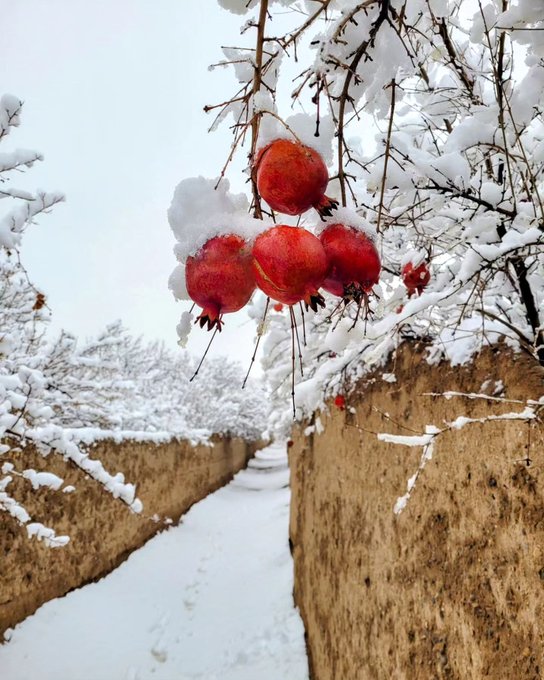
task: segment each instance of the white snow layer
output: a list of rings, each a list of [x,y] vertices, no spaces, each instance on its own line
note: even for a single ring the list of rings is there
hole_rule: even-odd
[[[1,680],[150,680],[308,680],[302,623],[292,601],[293,569],[288,543],[289,495],[285,446],[274,445],[260,452],[247,470],[240,473],[231,484],[197,504],[182,518],[179,525],[155,537],[106,578],[48,603],[8,634],[9,642],[0,647]]]
[[[333,211],[332,215],[323,219],[314,227],[314,232],[318,235],[324,231],[329,226],[333,224],[341,224],[361,232],[368,238],[374,242],[376,239],[376,231],[375,227],[353,209],[343,207],[339,207]]]
[[[210,239],[220,235],[236,234],[250,242],[267,227],[262,221],[251,218],[248,214],[249,203],[245,194],[231,194],[228,180],[209,179],[199,176],[182,180],[176,188],[168,214],[169,223],[176,238],[175,253],[180,262],[185,263],[187,257],[193,255]],[[179,288],[179,272],[175,270],[170,280],[170,288],[179,296],[183,295]]]
[[[258,0],[218,0],[218,4],[223,8],[228,10],[233,13],[241,15],[246,14],[249,10],[254,8],[258,4]],[[281,5],[288,6],[294,2],[294,0],[276,0]]]
[[[316,125],[315,116],[303,113],[298,113],[287,117],[284,125],[273,115],[266,115],[267,110],[274,113],[272,105],[266,105],[266,99],[262,96],[254,103],[255,109],[266,113],[261,120],[257,149],[262,148],[276,139],[298,140],[305,145],[314,149],[320,154],[327,165],[333,165],[333,141],[335,133],[334,121],[331,116],[324,116],[320,119],[319,136],[315,136]]]
[[[246,13],[251,9],[254,8],[258,1],[259,0],[218,0],[219,5],[223,8],[228,10],[236,14],[242,15]]]

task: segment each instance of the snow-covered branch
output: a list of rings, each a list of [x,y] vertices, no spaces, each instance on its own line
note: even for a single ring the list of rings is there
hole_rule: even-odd
[[[433,425],[426,426],[424,434],[412,436],[397,435],[386,433],[377,433],[377,439],[383,442],[412,447],[424,447],[418,468],[408,481],[406,493],[397,499],[394,508],[394,513],[398,515],[405,509],[418,480],[428,461],[432,459],[435,445],[439,436],[447,432],[456,431],[472,424],[484,424],[503,421],[510,421],[514,420],[528,422],[535,420],[539,417],[539,413],[544,407],[544,396],[538,401],[530,400],[522,411],[496,414],[475,418],[460,416],[440,428]],[[447,392],[440,395],[449,398],[456,396],[461,396],[471,399],[480,398],[495,399],[490,395],[471,394],[464,394],[456,392]]]

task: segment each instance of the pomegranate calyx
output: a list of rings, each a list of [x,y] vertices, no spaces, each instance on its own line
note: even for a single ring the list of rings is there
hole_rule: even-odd
[[[364,292],[361,286],[357,282],[352,282],[352,283],[344,285],[343,296],[343,300],[345,304],[351,301],[358,303],[361,301]]]
[[[311,309],[315,312],[317,312],[319,307],[324,308],[326,306],[324,298],[320,293],[316,292],[315,293],[307,295],[304,300],[305,302],[306,310]]]
[[[320,216],[322,221],[325,221],[325,217],[332,217],[333,213],[339,206],[338,201],[324,195],[317,204],[314,205],[314,207],[318,212]]]
[[[214,310],[208,309],[204,309],[194,322],[199,324],[200,328],[204,328],[207,324],[207,330],[210,331],[217,327],[217,332],[221,332],[224,324],[220,314]]]

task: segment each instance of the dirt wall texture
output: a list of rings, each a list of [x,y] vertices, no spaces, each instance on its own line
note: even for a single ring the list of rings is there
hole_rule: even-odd
[[[137,495],[145,505],[141,515],[132,513],[124,503],[115,499],[96,482],[86,476],[75,466],[52,454],[46,459],[29,448],[19,455],[25,458],[17,468],[31,468],[53,472],[75,487],[75,491],[66,495],[43,487],[34,492],[27,480],[16,478],[9,486],[10,494],[23,504],[31,516],[56,530],[57,535],[68,534],[71,540],[64,548],[48,548],[35,539],[29,540],[25,529],[5,513],[0,514],[0,634],[33,612],[43,603],[89,581],[94,580],[111,571],[154,534],[167,526],[168,517],[175,523],[190,506],[229,481],[235,473],[244,467],[257,447],[237,439],[217,439],[213,446],[192,446],[187,442],[172,442],[158,445],[133,442],[118,444],[108,441],[100,442],[90,452],[92,457],[100,459],[109,472],[123,472],[127,481],[137,484]]]
[[[305,623],[312,680],[500,680],[535,680],[544,676],[544,426],[542,421],[498,420],[469,424],[436,437],[433,455],[419,475],[404,511],[395,515],[393,508],[420,464],[423,449],[379,441],[375,433],[415,436],[431,424],[441,428],[459,416],[474,418],[523,411],[526,400],[544,396],[544,371],[527,356],[512,357],[507,350],[486,351],[470,367],[428,366],[415,348],[405,347],[385,370],[397,377],[394,383],[384,381],[381,372],[361,382],[346,401],[355,413],[331,407],[331,414],[321,414],[324,433],[306,435],[301,427],[290,450],[292,501],[290,531],[295,567],[295,598]],[[513,402],[428,395],[446,390],[468,393],[497,393]]]

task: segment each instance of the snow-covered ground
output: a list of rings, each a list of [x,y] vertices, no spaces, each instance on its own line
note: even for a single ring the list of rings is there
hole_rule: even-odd
[[[179,525],[155,537],[106,578],[46,604],[12,631],[10,641],[0,647],[0,677],[4,680],[270,680],[308,680],[302,623],[292,601],[292,563],[288,546],[288,470],[283,446],[271,446],[259,453],[257,459],[230,484],[191,508]]]

